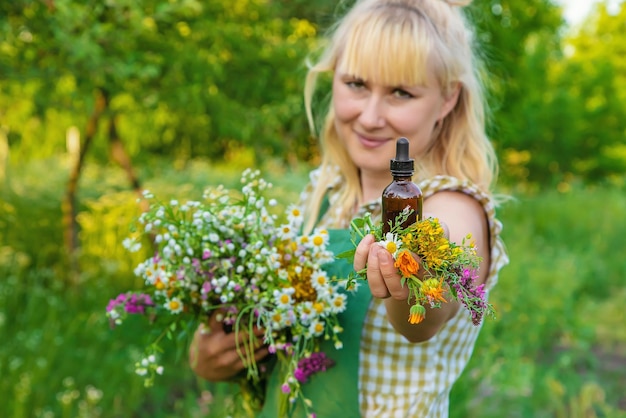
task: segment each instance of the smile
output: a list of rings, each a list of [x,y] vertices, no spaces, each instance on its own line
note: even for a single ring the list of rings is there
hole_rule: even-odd
[[[368,137],[355,133],[360,144],[364,147],[370,149],[375,149],[383,146],[389,142],[390,138],[376,138]]]

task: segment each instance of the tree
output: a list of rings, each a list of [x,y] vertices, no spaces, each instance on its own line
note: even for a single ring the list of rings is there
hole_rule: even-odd
[[[136,155],[141,148],[181,156],[198,155],[221,158],[233,148],[251,146],[260,158],[265,155],[287,155],[295,150],[302,154],[310,152],[306,123],[294,115],[301,115],[301,86],[293,71],[315,43],[316,29],[308,20],[293,18],[286,21],[274,17],[279,3],[251,0],[201,2],[196,0],[148,0],[141,2],[126,0],[57,0],[37,1],[20,0],[0,4],[0,26],[7,35],[0,48],[5,53],[0,68],[3,78],[0,87],[6,91],[18,85],[32,86],[32,116],[42,121],[44,125],[53,125],[50,116],[52,109],[71,114],[72,124],[83,126],[81,151],[69,179],[65,201],[66,245],[71,255],[77,246],[75,217],[77,184],[87,154],[97,136],[104,136],[109,142],[112,156],[127,170],[132,186],[138,190],[140,186],[125,150],[129,147]],[[123,147],[121,138],[130,138]]]
[[[477,27],[477,45],[486,66],[490,107],[492,111],[489,132],[497,149],[503,166],[502,175],[508,181],[529,180],[529,170],[525,165],[529,159],[537,157],[529,145],[540,143],[545,135],[545,127],[541,121],[545,111],[542,107],[542,96],[549,88],[545,75],[552,62],[560,57],[560,29],[563,23],[560,9],[548,0],[491,0],[482,2],[473,2],[468,11],[468,15]]]

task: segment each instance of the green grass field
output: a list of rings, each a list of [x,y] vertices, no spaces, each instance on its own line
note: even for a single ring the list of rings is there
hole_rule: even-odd
[[[188,369],[185,350],[167,350],[165,374],[150,388],[144,388],[142,379],[134,374],[134,362],[140,355],[147,336],[143,322],[136,321],[111,331],[103,312],[108,300],[137,283],[131,271],[138,260],[127,254],[120,244],[138,210],[120,169],[108,167],[88,167],[81,181],[79,222],[81,227],[80,280],[71,286],[62,256],[61,202],[68,170],[63,161],[53,160],[10,168],[0,186],[0,371],[0,417],[13,418],[49,417],[220,417],[228,386],[199,382]],[[626,417],[626,326],[623,321],[626,268],[624,259],[626,196],[623,189],[610,187],[574,188],[566,194],[547,189],[532,195],[519,195],[499,210],[511,259],[490,299],[499,314],[486,322],[469,367],[452,392],[452,418],[551,417]],[[199,198],[205,185],[221,183],[231,187],[237,181],[241,169],[211,166],[199,160],[172,168],[168,162],[156,162],[139,170],[145,187],[163,196]],[[269,165],[262,173],[274,183],[277,200],[287,203],[295,198],[306,180],[306,172],[289,172]]]

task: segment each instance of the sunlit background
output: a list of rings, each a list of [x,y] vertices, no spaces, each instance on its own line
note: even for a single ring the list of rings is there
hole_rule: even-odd
[[[304,117],[302,98],[305,58],[316,54],[323,32],[350,1],[320,0],[147,0],[140,2],[125,0],[17,0],[0,2],[0,374],[0,418],[54,417],[223,417],[230,387],[197,380],[186,365],[185,341],[171,344],[164,355],[165,372],[151,389],[132,371],[150,332],[141,319],[111,331],[104,314],[108,300],[127,288],[141,286],[132,271],[142,254],[130,254],[120,245],[140,209],[136,194],[146,187],[164,198],[198,199],[206,186],[235,185],[243,168],[257,166],[274,185],[279,208],[294,202],[318,159],[318,149]],[[497,191],[514,197],[498,208],[511,261],[491,296],[498,317],[486,322],[470,365],[452,392],[451,418],[552,417],[567,418],[626,417],[626,327],[623,322],[626,264],[623,258],[626,204],[626,7],[624,1],[477,0],[466,11],[477,28],[477,42],[485,63],[491,113],[488,128],[502,165]],[[315,99],[315,110],[321,114],[328,100],[322,92]]]

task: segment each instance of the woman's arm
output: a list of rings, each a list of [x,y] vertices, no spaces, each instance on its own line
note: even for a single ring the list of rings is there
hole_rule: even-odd
[[[449,301],[434,309],[427,307],[425,319],[420,324],[410,324],[408,320],[410,306],[407,302],[408,288],[400,285],[400,278],[391,255],[388,251],[375,244],[372,236],[368,236],[359,243],[355,256],[354,267],[357,271],[367,266],[367,279],[373,296],[384,299],[389,321],[396,330],[411,342],[422,342],[430,339],[440,330],[442,326],[456,314],[460,306],[458,302]],[[489,235],[486,215],[480,203],[470,196],[459,192],[438,192],[424,201],[424,213],[428,213],[430,217],[438,218],[448,231],[450,241],[460,244],[467,235],[471,233],[478,255],[482,258],[477,285],[484,282],[488,276],[489,264]]]

